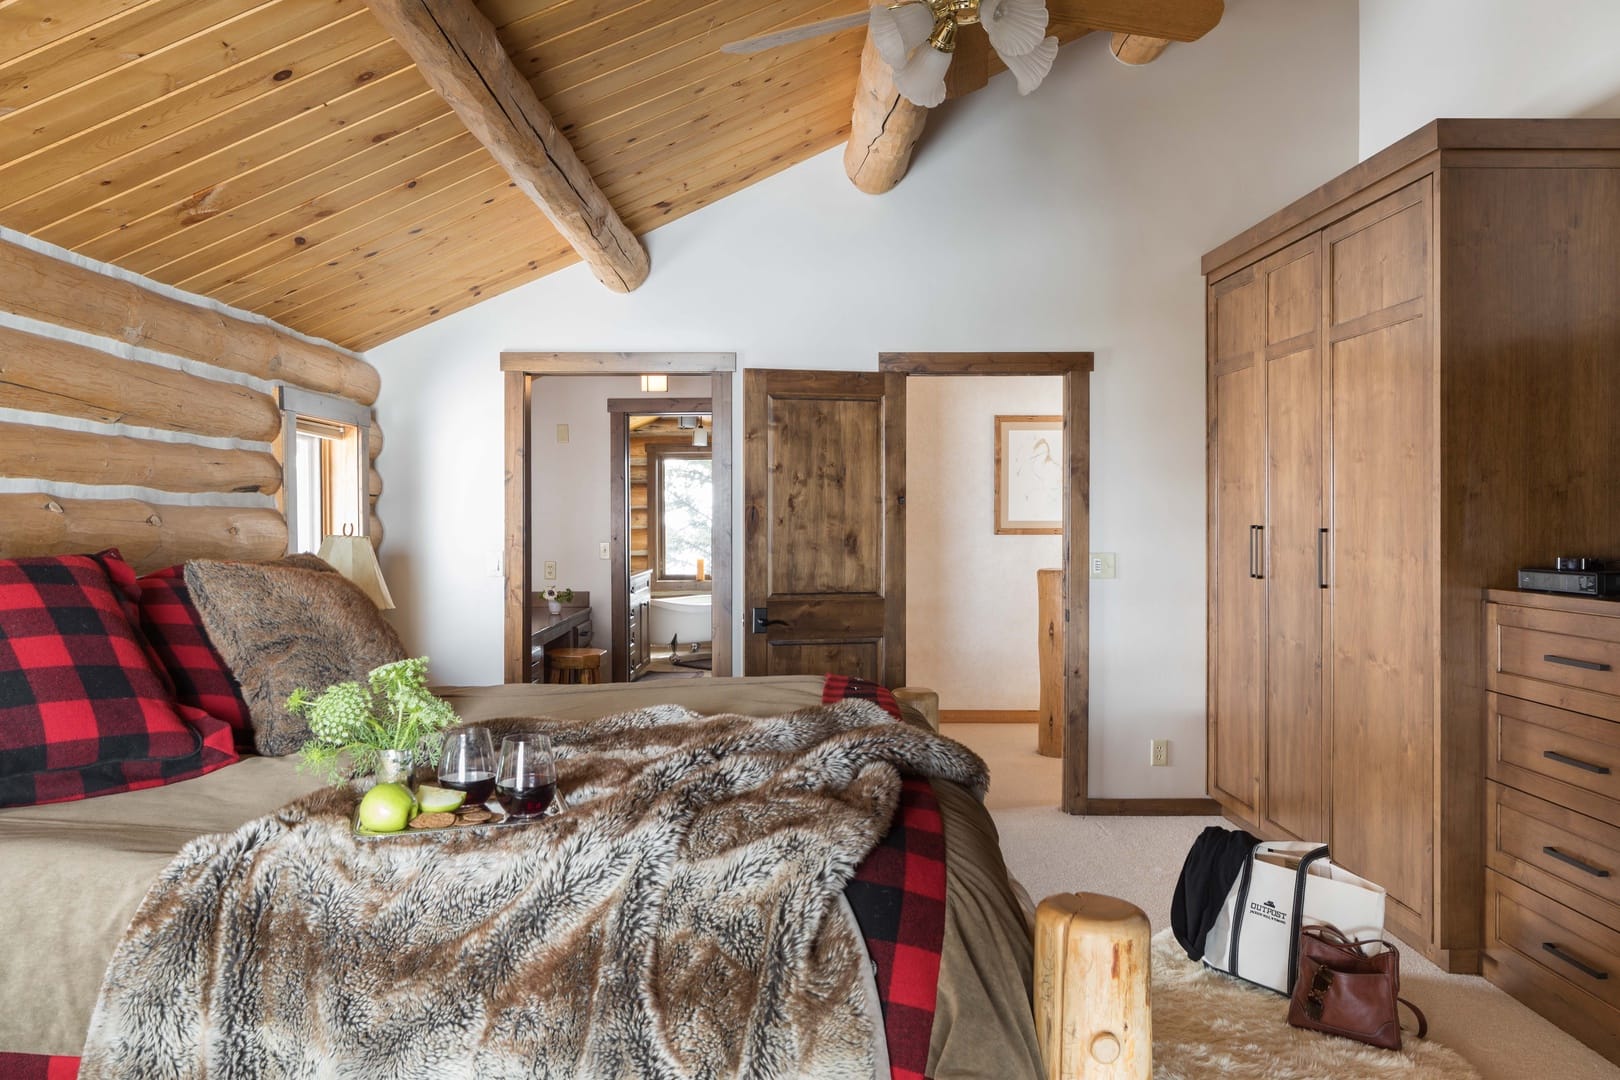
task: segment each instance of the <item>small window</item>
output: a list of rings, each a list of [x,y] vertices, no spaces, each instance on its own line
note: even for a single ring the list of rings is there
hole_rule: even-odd
[[[712,540],[713,476],[711,454],[708,449],[686,449],[656,448],[652,455],[655,471],[657,579],[662,582],[684,583],[694,586],[706,585],[712,566]],[[699,578],[700,563],[703,577]]]
[[[367,462],[366,442],[370,413],[362,406],[340,398],[283,388],[284,444],[292,449],[290,460],[285,461],[283,503],[289,525],[289,552],[315,553],[325,536],[351,531],[358,536],[368,533]]]

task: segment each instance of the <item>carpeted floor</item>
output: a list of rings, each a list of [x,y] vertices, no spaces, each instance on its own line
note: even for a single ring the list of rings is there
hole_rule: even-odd
[[[1032,725],[951,724],[943,732],[975,749],[990,764],[992,780],[987,803],[998,826],[1010,869],[1036,900],[1059,891],[1092,891],[1122,897],[1144,908],[1156,930],[1168,927],[1170,897],[1186,851],[1203,826],[1223,823],[1213,818],[1071,817],[1056,809],[1060,790],[1059,761],[1034,754],[1035,733]],[[1422,1006],[1431,1021],[1432,1037],[1467,1058],[1486,1080],[1620,1080],[1620,1069],[1477,976],[1449,976],[1411,950],[1403,950],[1403,993]]]

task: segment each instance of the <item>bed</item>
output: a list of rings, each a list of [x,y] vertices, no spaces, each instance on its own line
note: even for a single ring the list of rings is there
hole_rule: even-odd
[[[6,896],[10,926],[0,938],[0,986],[7,988],[8,1007],[0,1012],[0,1073],[53,1078],[72,1075],[109,958],[149,887],[184,845],[197,837],[229,831],[321,786],[288,758],[247,756],[235,764],[179,783],[71,802],[0,810],[0,895]],[[898,1077],[1039,1077],[1041,1065],[1030,1001],[1033,960],[1028,924],[1005,871],[993,825],[978,798],[949,781],[927,781],[941,821],[945,854],[944,916],[925,1058],[918,1058],[918,1032],[911,1031],[912,1049],[895,1054],[893,1025],[873,1024],[885,1043],[872,1052],[883,1073]],[[829,695],[829,681],[819,675],[763,678],[690,680],[672,684],[448,688],[442,691],[467,723],[514,717],[586,720],[669,702],[699,713],[774,717],[821,704]]]

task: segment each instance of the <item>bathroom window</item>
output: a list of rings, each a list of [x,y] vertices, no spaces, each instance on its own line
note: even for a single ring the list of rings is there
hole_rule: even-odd
[[[656,583],[693,591],[709,588],[712,540],[713,474],[710,450],[694,448],[654,447],[650,450],[652,481],[649,504],[654,510],[654,544],[656,555]]]
[[[284,465],[284,508],[289,524],[289,552],[316,553],[324,537],[349,530],[358,535],[367,534],[367,451],[365,445],[370,412],[348,400],[282,387],[281,398],[284,420],[283,444],[292,449]]]

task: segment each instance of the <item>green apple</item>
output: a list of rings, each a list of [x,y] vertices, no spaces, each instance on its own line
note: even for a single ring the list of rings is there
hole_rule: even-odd
[[[465,804],[466,792],[424,784],[419,789],[417,795],[422,813],[453,812]]]
[[[379,783],[364,795],[359,806],[359,820],[362,828],[374,832],[382,833],[397,832],[406,828],[415,808],[415,801],[409,789],[400,783]]]

